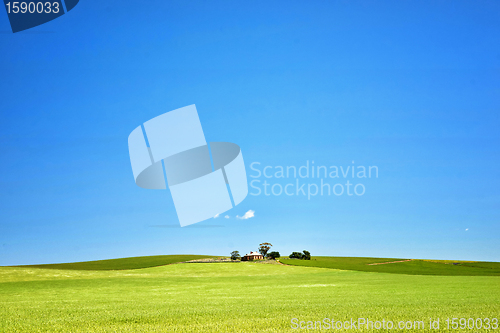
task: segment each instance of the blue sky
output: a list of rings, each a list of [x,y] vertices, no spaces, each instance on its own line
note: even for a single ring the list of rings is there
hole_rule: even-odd
[[[271,242],[282,255],[306,249],[314,255],[362,256],[482,260],[500,261],[500,169],[500,3],[496,1],[245,1],[155,1],[147,4],[112,0],[105,4],[82,0],[71,12],[44,25],[12,35],[6,13],[0,10],[0,155],[0,265],[64,262],[144,255],[187,253],[227,255],[234,249],[246,254],[263,242]],[[271,166],[302,166],[308,161],[327,166],[377,165],[380,177],[363,180],[367,192],[362,196],[258,196],[249,195],[241,204],[226,213],[230,218],[212,219],[180,229],[169,191],[144,190],[135,185],[128,155],[127,137],[135,127],[159,114],[196,103],[207,141],[228,141],[240,144],[249,176],[256,174],[249,168],[252,161]],[[256,212],[252,219],[235,219],[251,209]],[[288,179],[270,179],[271,183],[287,184]]]

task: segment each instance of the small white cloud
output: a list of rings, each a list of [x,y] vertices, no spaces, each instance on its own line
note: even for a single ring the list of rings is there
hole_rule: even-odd
[[[224,216],[226,219],[229,219],[230,217],[231,216],[228,215]]]
[[[470,229],[466,228],[465,231],[468,231]]]
[[[220,214],[216,214],[214,217],[214,218],[218,218]]]
[[[237,219],[245,219],[243,220],[248,219],[254,217],[255,210],[254,212],[254,210],[251,210],[247,211],[244,215],[240,217],[241,216],[236,216]]]

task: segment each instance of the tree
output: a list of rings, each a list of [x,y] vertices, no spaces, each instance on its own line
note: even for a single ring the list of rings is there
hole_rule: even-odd
[[[240,257],[239,251],[232,251],[231,254],[231,260],[236,260],[240,259],[241,255]]]
[[[262,257],[266,257],[268,252],[272,246],[272,244],[270,243],[261,243],[260,245],[259,243],[259,247],[258,251],[264,256]]]
[[[303,255],[301,252],[291,252],[293,253],[289,255],[290,260],[291,259],[295,258],[298,259],[302,259]]]
[[[304,250],[303,253],[302,259],[305,260],[311,260],[311,256],[309,251]]]
[[[299,252],[291,252],[293,253],[289,255],[289,258],[293,258],[305,260],[311,260],[311,256],[309,251],[304,250],[303,253]]]
[[[280,253],[276,251],[272,251],[274,252],[269,252],[267,255],[267,257],[272,259],[276,259],[280,257]]]

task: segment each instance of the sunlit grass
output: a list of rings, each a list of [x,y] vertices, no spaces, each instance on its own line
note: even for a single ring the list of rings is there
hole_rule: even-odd
[[[370,272],[392,273],[401,274],[424,275],[472,276],[500,276],[500,262],[483,262],[461,261],[439,260],[415,260],[400,262],[406,259],[384,258],[341,257],[325,257],[319,256],[314,257],[310,260],[302,260],[296,259],[280,258],[280,261],[288,265],[329,268]],[[372,265],[376,263],[387,263],[385,264]]]
[[[310,320],[321,320],[326,317],[338,320],[362,317],[374,320],[423,320],[427,322],[429,317],[496,317],[500,309],[500,278],[491,276],[426,276],[359,272],[320,268],[249,263],[209,263],[205,264],[182,264],[133,270],[111,271],[86,271],[9,267],[0,267],[0,332],[34,332],[38,331],[71,332],[267,332],[291,331],[291,319]]]
[[[160,255],[156,256],[147,256],[112,259],[81,262],[53,264],[32,265],[18,266],[19,267],[24,267],[52,269],[79,270],[120,270],[135,269],[153,267],[188,261],[198,259],[212,258],[215,256],[199,255]]]

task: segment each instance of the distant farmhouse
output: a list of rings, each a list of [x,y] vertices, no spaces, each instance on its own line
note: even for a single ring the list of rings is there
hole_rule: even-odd
[[[241,258],[241,261],[248,261],[259,260],[263,260],[263,255],[257,252],[252,252],[252,251],[248,254],[247,254]]]

